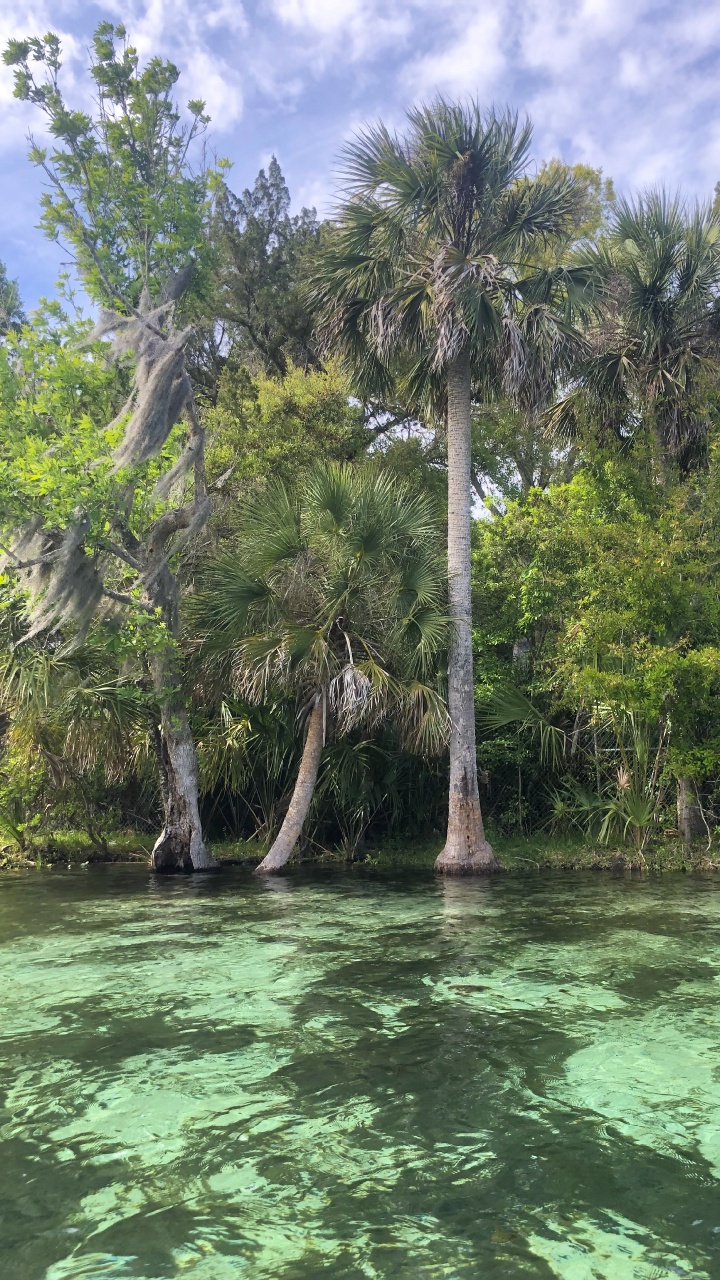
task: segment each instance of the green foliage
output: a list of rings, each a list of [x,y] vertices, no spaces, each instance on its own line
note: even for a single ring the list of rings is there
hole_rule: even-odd
[[[533,493],[524,505],[510,504],[504,520],[478,526],[477,566],[484,580],[483,596],[478,599],[479,617],[504,618],[504,625],[530,635],[534,665],[548,661],[558,633],[572,672],[578,665],[587,670],[603,670],[612,659],[618,644],[630,649],[643,637],[651,645],[672,645],[689,636],[698,645],[717,637],[718,610],[713,583],[713,565],[718,536],[713,489],[705,478],[697,484],[677,486],[669,495],[644,481],[642,473],[609,460],[600,472],[579,471],[569,483]]]
[[[412,424],[403,434],[394,434],[378,443],[378,451],[382,458],[382,465],[398,478],[409,485],[413,490],[426,492],[435,502],[438,512],[444,514],[447,507],[447,477],[445,467],[446,461],[444,445],[437,437],[421,439],[412,429]]]
[[[478,497],[491,509],[502,508],[508,500],[523,499],[534,488],[545,489],[554,481],[561,480],[571,473],[574,459],[572,451],[550,438],[539,415],[504,400],[494,403],[477,405],[473,414],[472,451],[473,482]]]
[[[5,537],[5,565],[28,595],[26,647],[40,635],[82,646],[97,615],[123,605],[121,617],[107,635],[108,654],[141,657],[143,678],[151,674],[161,721],[158,761],[163,760],[165,806],[170,812],[172,785],[178,775],[165,767],[180,730],[189,738],[182,692],[182,666],[176,640],[179,628],[179,587],[173,573],[182,545],[207,522],[210,506],[204,475],[204,438],[183,356],[188,334],[175,326],[175,308],[209,261],[207,232],[218,172],[191,169],[190,150],[207,123],[202,103],[189,103],[191,123],[185,126],[172,96],[178,69],[154,57],[143,70],[122,29],[103,22],[94,33],[91,73],[97,95],[95,115],[70,110],[60,88],[60,45],[56,35],[9,43],[4,61],[15,68],[15,94],[37,104],[56,143],[51,152],[33,146],[32,156],[48,178],[41,225],[47,236],[68,244],[92,301],[103,303],[96,327],[71,325],[57,306],[50,325],[43,314],[6,347],[0,402],[9,429],[3,445],[8,465],[4,491],[0,491],[0,526]],[[196,796],[185,796],[186,811],[194,809]],[[93,340],[113,334],[110,348]],[[192,864],[205,857],[201,839]],[[182,414],[186,420],[185,441],[177,425]]]
[[[607,839],[632,830],[640,846],[663,819],[669,775],[714,778],[720,765],[716,713],[720,679],[720,615],[715,578],[720,534],[714,464],[709,477],[661,488],[647,481],[641,469],[607,460],[601,470],[579,472],[570,483],[531,493],[524,504],[510,503],[504,518],[478,525],[475,561],[477,645],[491,709],[481,721],[493,735],[480,745],[481,760],[501,771],[514,761],[528,770],[527,748],[509,752],[502,730],[512,724],[534,730],[538,763],[526,774],[540,812],[584,823]],[[553,744],[554,793],[542,800],[543,743]],[[520,681],[527,693],[503,697],[502,686]]]
[[[32,142],[30,157],[44,172],[48,186],[42,198],[41,227],[50,239],[59,240],[71,249],[88,293],[96,301],[125,307],[138,302],[143,284],[154,294],[192,257],[203,257],[210,200],[219,175],[201,165],[194,174],[188,163],[193,146],[209,122],[202,101],[187,104],[189,123],[183,124],[172,94],[180,73],[175,66],[156,57],[141,69],[137,52],[127,41],[125,28],[103,21],[94,32],[90,67],[98,108],[94,116],[68,106],[60,87],[61,45],[56,34],[10,41],[4,53],[4,63],[15,68],[15,95],[40,107],[54,141],[50,149]]]
[[[612,178],[603,178],[602,170],[583,164],[567,165],[555,158],[541,166],[540,174],[548,177],[559,176],[572,179],[577,195],[576,202],[562,239],[544,249],[541,258],[549,264],[563,265],[573,247],[580,241],[597,239],[607,227],[611,219],[617,200]]]
[[[341,852],[351,859],[362,849],[367,829],[380,812],[384,812],[386,820],[392,821],[394,809],[398,807],[399,798],[396,785],[402,758],[397,751],[388,751],[376,740],[361,738],[355,741],[345,738],[329,746],[324,756],[316,794],[316,809],[329,801],[330,811],[339,835],[339,845]]]
[[[66,527],[78,505],[88,511],[97,537],[106,523],[105,512],[111,490],[118,488],[111,476],[112,465],[111,446],[122,432],[115,428],[114,440],[105,429],[124,399],[123,379],[118,370],[106,368],[101,344],[87,345],[91,324],[71,319],[58,302],[45,305],[19,333],[10,335],[0,351],[0,405],[2,465],[0,469],[0,510],[5,528],[21,525],[33,514],[42,513],[48,527]]]
[[[95,30],[90,72],[99,109],[91,115],[67,104],[61,86],[60,44],[55,36],[10,42],[4,60],[15,69],[15,93],[43,112],[52,141],[31,157],[44,170],[42,230],[69,246],[91,299],[105,310],[100,329],[119,334],[119,361],[73,308],[68,284],[27,321],[16,284],[0,265],[0,522],[5,566],[0,582],[0,844],[28,852],[50,824],[82,830],[98,851],[107,841],[109,825],[155,821],[157,804],[158,691],[152,692],[153,662],[165,656],[168,687],[177,696],[187,673],[205,822],[216,832],[267,841],[283,820],[300,756],[303,716],[311,699],[323,697],[327,736],[308,832],[310,847],[361,856],[367,835],[413,829],[425,838],[439,824],[447,766],[439,754],[449,729],[442,692],[448,635],[444,567],[445,486],[444,382],[458,351],[469,349],[473,373],[472,455],[474,494],[487,508],[473,530],[474,635],[482,796],[498,827],[549,832],[561,845],[564,831],[580,833],[587,847],[567,854],[587,866],[599,849],[630,843],[635,861],[650,860],[663,832],[673,825],[675,778],[691,779],[711,822],[720,777],[720,447],[718,445],[720,222],[716,209],[689,209],[659,192],[619,201],[602,171],[552,160],[529,176],[530,127],[512,115],[442,102],[410,111],[405,135],[370,127],[346,149],[346,198],[337,223],[319,226],[313,210],[291,217],[289,193],[276,159],[252,187],[233,196],[223,179],[226,165],[207,166],[199,145],[208,117],[199,101],[181,111],[174,100],[178,71],[157,57],[142,66],[122,27],[104,23]],[[118,448],[138,400],[136,335],[158,325],[158,338],[191,345],[190,365],[204,392],[198,417],[191,395],[183,401],[196,448],[206,427],[208,480],[217,497],[210,538],[196,536],[207,514],[202,468],[177,423],[152,457],[118,468]],[[49,565],[75,530],[86,562],[102,581],[104,603],[78,627],[49,624],[28,637],[21,616],[34,564],[18,553],[18,530],[38,527]],[[155,577],[146,569],[156,531],[167,528],[158,573],[170,584],[163,610],[150,598]],[[191,339],[172,327],[172,304],[199,326]],[[544,834],[516,856],[543,865]]]
[[[305,368],[316,363],[310,315],[301,295],[311,257],[318,244],[320,232],[314,209],[304,209],[296,216],[289,215],[290,195],[278,163],[273,155],[267,173],[261,169],[252,188],[237,196],[224,186],[214,222],[214,234],[218,265],[214,285],[213,314],[223,323],[236,365],[244,361],[254,370],[284,376],[292,364]]]
[[[236,839],[248,830],[255,839],[266,841],[277,828],[279,811],[292,783],[297,764],[298,747],[294,705],[281,699],[268,699],[259,704],[225,693],[225,683],[219,684],[216,671],[203,662],[196,666],[197,679],[195,723],[197,734],[201,794],[206,800],[207,822],[231,832]],[[215,700],[219,688],[219,705]]]
[[[710,428],[706,382],[717,384],[718,294],[720,287],[720,216],[707,207],[688,208],[662,191],[653,191],[633,201],[619,200],[615,205],[607,234],[581,256],[582,265],[596,281],[596,318],[587,355],[576,370],[576,384],[552,414],[554,429],[569,436],[590,428],[602,440],[632,440],[639,435],[654,440],[659,466],[676,464],[686,471],[704,458]]]
[[[188,723],[179,648],[179,585],[173,571],[183,544],[206,524],[211,509],[205,479],[203,430],[183,355],[189,332],[175,326],[175,312],[194,274],[207,263],[207,230],[218,173],[191,170],[189,151],[207,122],[201,102],[188,103],[192,123],[183,127],[172,94],[179,72],[156,57],[141,71],[136,51],[125,40],[125,29],[103,22],[94,32],[91,72],[97,94],[95,116],[69,109],[60,90],[60,43],[55,35],[10,43],[4,61],[15,68],[15,95],[37,104],[56,143],[51,152],[33,145],[32,157],[48,178],[41,223],[47,237],[69,244],[90,299],[103,304],[94,331],[78,333],[81,349],[69,364],[67,335],[27,329],[22,336],[30,362],[15,349],[7,361],[1,403],[10,420],[7,493],[0,493],[0,525],[5,536],[5,564],[28,594],[28,629],[20,640],[26,650],[41,635],[84,648],[94,621],[109,605],[122,606],[126,629],[116,625],[108,654],[137,646],[143,680],[149,676],[155,693],[156,721],[151,733],[161,776],[165,823],[153,853],[155,869],[212,866],[199,829],[195,753]],[[88,413],[77,395],[77,382],[86,383],[87,367],[100,366],[100,348],[92,342],[111,334],[113,343],[103,352],[125,396],[99,415],[97,393]],[[103,701],[99,689],[94,689],[92,707]],[[185,418],[184,449],[177,426]]]
[[[249,481],[256,482],[272,475],[289,482],[314,462],[324,459],[341,462],[350,460],[364,453],[372,437],[365,425],[363,408],[349,399],[348,380],[332,365],[320,371],[290,366],[283,379],[259,374],[253,377],[245,366],[236,366],[232,361],[221,374],[217,403],[206,415],[209,439],[208,466],[210,477],[217,478],[232,468],[232,474],[223,490],[235,500]]]
[[[327,704],[327,720],[341,737],[360,723],[377,724],[391,711],[410,744],[434,749],[444,741],[448,721],[436,682],[437,662],[446,642],[442,553],[438,543],[436,517],[431,503],[376,467],[353,468],[326,463],[307,472],[297,486],[275,482],[246,503],[233,551],[208,565],[204,589],[193,604],[193,619],[203,635],[206,652],[224,656],[235,691],[259,701],[274,691],[291,692],[301,705],[320,691]]]
[[[175,331],[171,313],[187,289],[190,271],[204,269],[214,176],[208,169],[190,170],[190,149],[207,122],[200,103],[190,104],[191,124],[184,126],[172,96],[178,69],[155,58],[142,70],[135,50],[126,41],[124,29],[103,22],[94,33],[91,70],[98,106],[93,116],[69,109],[60,89],[60,45],[56,36],[9,42],[4,61],[15,68],[15,94],[38,105],[56,142],[52,152],[34,150],[50,184],[44,196],[42,227],[51,238],[61,237],[71,248],[89,296],[105,304],[95,335],[82,320],[71,321],[59,303],[47,304],[20,333],[7,339],[0,355],[0,411],[3,421],[3,477],[0,483],[0,522],[7,546],[19,529],[25,529],[23,552],[7,557],[7,567],[15,567],[40,603],[36,626],[66,624],[77,614],[81,635],[102,595],[130,607],[131,615],[149,614],[156,636],[146,617],[145,636],[152,648],[160,639],[158,577],[142,577],[145,558],[175,531],[194,528],[208,511],[201,467],[194,467],[194,502],[164,521],[168,489],[184,494],[184,475],[202,453],[202,433],[193,412],[191,388],[183,367],[184,334]],[[181,432],[174,424],[184,409],[189,416],[191,441],[181,454]],[[114,331],[113,364],[108,364],[108,347],[92,338]],[[172,623],[173,608],[164,608],[164,621]],[[168,559],[178,550],[178,539],[169,548]]]
[[[6,266],[0,261],[0,338],[23,323],[25,319],[17,280],[9,279]]]
[[[7,600],[1,616],[4,642],[0,656],[0,696],[7,718],[0,761],[0,819],[4,832],[25,848],[39,835],[49,812],[54,827],[67,824],[86,831],[96,848],[101,848],[112,826],[116,825],[142,792],[154,801],[155,787],[149,763],[148,740],[152,720],[158,715],[152,699],[143,688],[142,670],[132,668],[127,658],[120,664],[101,627],[96,626],[84,645],[62,654],[57,645],[45,640],[17,643],[23,633],[11,602]]]
[[[89,342],[90,323],[70,318],[59,302],[45,305],[18,333],[9,335],[0,352],[0,520],[6,575],[26,562],[13,551],[18,529],[39,526],[45,536],[59,541],[62,531],[82,521],[85,561],[100,568],[109,599],[120,597],[129,609],[121,644],[133,647],[137,641],[150,648],[161,639],[162,626],[142,602],[142,591],[134,566],[120,546],[119,529],[126,540],[137,547],[167,505],[155,496],[155,484],[177,457],[182,446],[179,428],[172,432],[159,455],[134,470],[133,483],[128,486],[128,473],[116,471],[113,453],[123,433],[122,419],[108,428],[128,393],[125,369],[107,363],[105,344]],[[25,575],[20,572],[19,587],[24,590]]]

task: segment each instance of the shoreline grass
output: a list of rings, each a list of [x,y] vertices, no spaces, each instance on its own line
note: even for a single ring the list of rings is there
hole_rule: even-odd
[[[513,874],[538,874],[548,871],[647,871],[651,872],[699,870],[708,871],[720,870],[720,857],[715,849],[708,850],[705,841],[686,849],[679,840],[667,839],[647,849],[641,858],[631,847],[606,847],[571,836],[539,834],[528,837],[491,833],[490,838],[503,871]],[[442,838],[423,841],[388,841],[369,851],[367,864],[386,870],[431,870],[442,845]]]
[[[568,835],[509,836],[493,833],[491,838],[503,870],[511,874],[541,874],[548,871],[702,871],[713,872],[720,869],[720,858],[715,849],[708,850],[704,840],[688,850],[677,839],[669,838],[648,848],[641,859],[630,847],[608,848]],[[42,839],[36,837],[25,851],[11,845],[0,849],[0,871],[117,862],[147,864],[155,836],[129,831],[116,832],[107,838],[105,850],[94,846],[86,833],[75,831],[57,831]],[[391,872],[431,872],[442,845],[442,837],[437,836],[414,839],[386,839],[368,848],[361,862],[348,864],[343,851],[328,851],[315,858],[302,861],[305,866],[340,867],[350,865]],[[256,840],[210,842],[211,851],[221,865],[255,866],[265,854],[267,848]]]

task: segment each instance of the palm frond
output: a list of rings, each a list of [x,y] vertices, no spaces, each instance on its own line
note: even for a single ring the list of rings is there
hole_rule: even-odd
[[[519,690],[511,686],[507,686],[494,691],[489,701],[478,716],[478,723],[486,730],[498,730],[512,723],[518,723],[522,729],[530,731],[538,737],[542,760],[552,764],[553,768],[557,768],[565,752],[567,742],[565,732],[552,725],[533,703]]]
[[[345,733],[361,720],[374,725],[390,713],[401,719],[409,705],[405,690],[435,674],[447,643],[445,552],[438,531],[438,517],[432,501],[371,461],[364,466],[320,463],[282,493],[274,486],[270,510],[292,513],[292,525],[299,531],[293,556],[288,542],[261,560],[242,519],[237,551],[217,559],[207,570],[191,603],[192,619],[203,635],[200,657],[224,662],[236,693],[253,702],[263,701],[272,689],[293,690],[300,701],[322,689],[339,733]]]
[[[378,123],[363,130],[344,150],[341,171],[348,197],[341,206],[327,252],[320,257],[308,294],[326,345],[338,355],[362,393],[387,394],[395,384],[413,407],[434,412],[439,404],[438,385],[461,349],[469,343],[479,377],[487,379],[493,362],[498,364],[507,309],[522,303],[522,295],[512,289],[523,263],[546,242],[565,234],[578,206],[579,195],[573,180],[560,170],[533,180],[525,175],[532,133],[530,124],[513,112],[482,111],[477,101],[450,103],[441,98],[408,111],[406,132],[399,136]],[[577,308],[584,289],[579,272],[565,281],[564,302],[572,295]]]

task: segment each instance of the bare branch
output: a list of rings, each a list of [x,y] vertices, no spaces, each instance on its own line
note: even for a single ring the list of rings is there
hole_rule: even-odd
[[[140,561],[138,560],[116,543],[107,539],[103,539],[97,544],[102,548],[112,553],[137,572],[141,572],[143,567]]]
[[[13,568],[19,570],[23,570],[43,564],[47,564],[58,558],[61,553],[61,549],[54,550],[38,557],[26,560],[18,559],[11,550],[0,543],[0,550],[13,561]]]
[[[103,591],[104,596],[118,603],[139,609],[151,615],[155,615],[155,609],[149,605],[134,597],[123,593],[116,592],[104,586]]]

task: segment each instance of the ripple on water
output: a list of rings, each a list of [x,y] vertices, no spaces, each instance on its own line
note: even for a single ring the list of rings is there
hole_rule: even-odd
[[[205,880],[155,884],[142,872],[120,868],[66,876],[60,885],[41,875],[0,883],[0,1060],[4,1093],[0,1122],[6,1160],[0,1171],[0,1274],[19,1280],[311,1280],[325,1274],[336,1280],[436,1280],[528,1276],[599,1280],[720,1275],[718,1087],[720,915],[715,885],[676,879],[628,884],[598,877],[468,884],[300,876],[265,888],[238,871]]]

